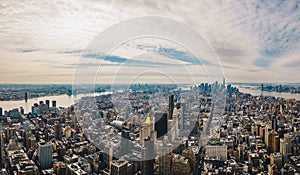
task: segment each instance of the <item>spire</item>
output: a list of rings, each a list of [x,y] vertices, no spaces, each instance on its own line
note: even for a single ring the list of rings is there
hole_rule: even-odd
[[[151,124],[152,123],[150,114],[149,112],[145,121],[145,124]]]

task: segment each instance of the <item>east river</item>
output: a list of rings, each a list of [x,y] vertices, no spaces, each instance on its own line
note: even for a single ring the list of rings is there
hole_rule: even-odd
[[[273,92],[263,91],[263,95],[266,96],[270,96],[279,97],[287,99],[293,99],[300,100],[300,94],[296,94],[280,92]],[[232,85],[235,87],[239,88],[239,91],[244,93],[248,93],[254,96],[260,96],[261,94],[261,92],[260,87],[256,86],[248,86],[236,85]]]

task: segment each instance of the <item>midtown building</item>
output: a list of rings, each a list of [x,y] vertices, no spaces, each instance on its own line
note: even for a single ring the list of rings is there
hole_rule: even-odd
[[[39,143],[38,146],[38,156],[39,164],[41,169],[47,169],[52,167],[52,158],[53,148],[53,144],[51,143]]]

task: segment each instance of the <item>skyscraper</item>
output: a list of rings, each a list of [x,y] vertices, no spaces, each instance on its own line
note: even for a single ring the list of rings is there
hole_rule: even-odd
[[[240,161],[244,161],[244,145],[240,143],[238,146],[238,160]]]
[[[52,158],[53,148],[53,144],[51,143],[39,143],[38,148],[38,153],[40,168],[43,169],[47,169],[52,167]]]
[[[278,133],[275,133],[273,140],[273,143],[272,148],[273,146],[272,150],[275,152],[279,152],[280,150],[280,139]]]
[[[143,126],[140,131],[140,141],[143,142],[144,142],[144,139],[149,136],[150,137],[154,135],[150,133],[154,131],[154,124],[151,118],[150,114],[148,114],[144,123],[143,122]],[[156,140],[156,138],[151,138],[154,139]]]
[[[103,149],[104,149],[103,156],[103,160],[105,167],[109,170],[111,169],[111,165],[113,158],[113,149],[114,149],[112,145],[110,144],[106,144],[108,145],[105,145]]]
[[[22,107],[20,107],[20,112],[23,116],[24,114],[24,108]]]
[[[127,154],[128,152],[129,150],[130,152],[130,142],[131,144],[130,137],[130,131],[128,130],[123,129],[122,132],[121,146],[120,151],[121,149],[121,155],[119,156]]]
[[[58,121],[56,121],[54,126],[55,128],[55,139],[60,140],[62,140],[62,127],[60,122]]]
[[[179,133],[179,116],[178,118],[179,113],[177,108],[176,107],[173,111],[173,113],[172,126],[170,127],[174,128],[175,133],[175,137],[178,137]]]
[[[224,76],[223,79],[222,89],[225,89],[226,85],[226,81]]]
[[[24,134],[23,132],[23,144],[26,148],[27,150],[29,147],[29,142],[28,140],[31,134],[30,122],[31,121],[27,120],[23,123]]]
[[[28,93],[26,91],[24,95],[25,102],[27,102],[28,98]]]
[[[181,102],[180,117],[181,117],[180,121],[181,120],[180,124],[180,128],[181,130],[185,130],[185,117],[186,107],[186,103],[185,102]]]
[[[144,144],[145,145],[143,149],[143,159],[144,159],[142,172],[143,174],[144,175],[153,175],[154,173],[154,160],[155,156],[154,149],[154,141],[149,138],[151,137],[146,137],[144,141],[145,141]]]
[[[45,102],[49,109],[50,106],[50,102],[51,101],[47,100]]]
[[[169,104],[168,108],[169,114],[169,119],[172,119],[173,117],[174,103],[174,95],[170,95],[172,96],[169,96]]]
[[[172,144],[164,144],[162,143],[158,145],[159,150],[158,151],[159,156],[158,161],[159,175],[170,175],[171,173],[172,154]]]
[[[34,103],[34,105],[32,107],[32,114],[36,116],[40,115],[40,110],[38,106],[40,106],[36,103]]]
[[[279,170],[280,169],[282,168],[282,157],[281,153],[271,153],[270,156],[270,164],[273,165],[275,164]]]
[[[277,127],[278,123],[277,119],[275,115],[274,114],[271,118],[272,122],[272,129],[276,131],[277,131]]]
[[[3,166],[4,160],[4,154],[3,156],[4,152],[3,153],[4,148],[3,150],[4,146],[3,139],[2,127],[0,124],[0,168],[4,167]]]
[[[56,108],[56,101],[54,99],[52,102],[52,107],[55,108]]]
[[[288,160],[288,156],[291,152],[292,151],[291,148],[292,142],[291,137],[292,139],[291,135],[287,134],[284,134],[284,138],[280,139],[280,153],[281,153],[283,157],[283,161],[284,163]]]
[[[166,112],[162,113],[164,112],[156,112],[155,115],[155,130],[157,133],[157,138],[159,138],[166,134],[168,131],[168,119],[167,114]]]

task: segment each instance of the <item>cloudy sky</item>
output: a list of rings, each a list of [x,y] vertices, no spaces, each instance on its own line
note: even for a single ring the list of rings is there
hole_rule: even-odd
[[[167,81],[185,83],[195,81],[205,81],[214,76],[213,72],[222,72],[228,81],[233,82],[299,82],[300,68],[300,0],[262,0],[252,1],[242,0],[238,1],[224,0],[172,0],[156,1],[128,0],[124,1],[116,0],[54,0],[50,1],[38,0],[1,0],[0,5],[0,60],[0,83],[73,83],[78,69],[91,70],[97,70],[95,79],[95,72],[84,71],[79,73],[91,78],[98,83],[110,83],[114,81],[119,83],[130,82],[142,82],[141,79],[158,83]],[[108,56],[103,56],[100,48],[96,48],[97,53],[86,53],[86,49],[102,41],[98,36],[120,22],[148,15],[172,19],[197,32],[203,39],[194,45],[199,47],[199,54],[195,54],[192,49],[178,41],[172,41],[155,37],[134,38],[129,41],[125,41],[112,49]],[[165,27],[175,34],[180,27]],[[118,33],[110,33],[109,37],[119,37]],[[192,37],[182,31],[182,37]],[[223,75],[219,73],[216,77],[220,79]],[[192,78],[186,78],[188,74],[192,74]],[[130,32],[124,28],[123,33]]]

